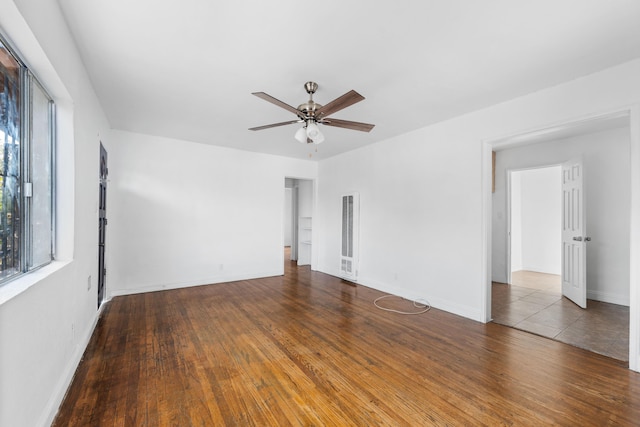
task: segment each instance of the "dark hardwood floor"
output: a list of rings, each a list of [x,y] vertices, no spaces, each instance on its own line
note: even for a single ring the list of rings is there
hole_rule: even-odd
[[[107,304],[55,421],[54,426],[276,426],[295,425],[314,426],[547,425],[637,425],[640,421],[640,374],[628,370],[622,362],[495,323],[482,324],[434,309],[422,315],[404,316],[376,309],[371,302],[382,293],[286,262],[286,276],[113,298]]]

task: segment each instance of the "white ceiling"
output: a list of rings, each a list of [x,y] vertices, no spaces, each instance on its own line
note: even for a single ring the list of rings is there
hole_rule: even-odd
[[[286,156],[318,160],[398,135],[430,124],[576,78],[640,57],[640,0],[402,0],[398,1],[326,0],[320,2],[245,0],[224,1],[206,0],[59,0],[86,66],[112,128]],[[327,139],[319,146],[300,144],[293,139],[298,124],[253,132],[250,127],[296,119],[291,113],[250,94],[261,90],[295,107],[308,99],[302,85],[311,79],[320,85],[314,99],[323,105],[353,88],[367,99],[337,113],[331,117],[376,124],[370,133],[322,126]]]

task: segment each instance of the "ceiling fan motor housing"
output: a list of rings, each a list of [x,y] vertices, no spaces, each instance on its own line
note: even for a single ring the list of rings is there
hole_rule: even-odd
[[[323,106],[317,103],[312,100],[310,100],[305,103],[299,105],[298,108],[301,118],[306,119],[314,119],[316,114],[317,110]]]

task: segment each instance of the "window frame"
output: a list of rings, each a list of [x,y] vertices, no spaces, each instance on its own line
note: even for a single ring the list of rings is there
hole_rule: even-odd
[[[18,200],[20,212],[19,267],[15,272],[0,278],[0,287],[50,264],[55,260],[56,218],[56,114],[55,101],[46,88],[29,68],[4,36],[0,33],[0,43],[17,63],[19,68],[20,135],[19,162],[19,195]],[[48,209],[50,228],[48,232],[48,260],[34,265],[33,221],[34,217],[33,194],[33,179],[34,163],[32,155],[34,151],[33,93],[36,86],[46,100],[46,116],[47,120],[46,129],[46,141],[43,145],[48,149],[48,158],[44,160],[48,165],[48,194],[49,198]]]

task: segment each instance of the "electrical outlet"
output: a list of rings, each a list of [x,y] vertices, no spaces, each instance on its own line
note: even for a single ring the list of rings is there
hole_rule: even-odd
[[[89,275],[87,281],[87,290],[91,290],[92,282],[92,277],[93,276]]]

